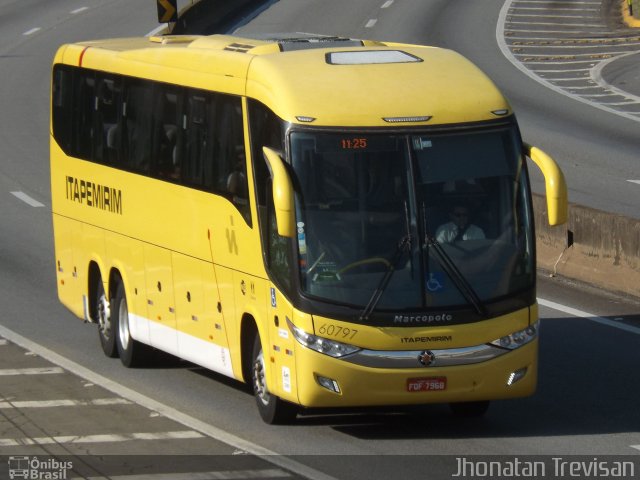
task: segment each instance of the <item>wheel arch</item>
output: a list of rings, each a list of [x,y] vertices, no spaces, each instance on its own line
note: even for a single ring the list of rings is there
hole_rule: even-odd
[[[241,360],[241,365],[242,379],[247,385],[251,386],[251,367],[254,341],[255,335],[260,335],[260,339],[264,338],[260,333],[257,323],[253,315],[248,313],[244,313],[241,320],[240,338]]]
[[[116,265],[110,269],[109,275],[108,286],[108,296],[110,301],[115,296],[117,289],[118,283],[122,282],[125,289],[125,293],[127,292],[126,283],[125,279],[120,270]]]
[[[95,301],[97,294],[99,282],[103,282],[102,271],[97,261],[92,259],[89,263],[88,268],[87,286],[88,302],[88,316],[87,320],[93,323],[97,322],[97,310],[96,312],[97,305]]]

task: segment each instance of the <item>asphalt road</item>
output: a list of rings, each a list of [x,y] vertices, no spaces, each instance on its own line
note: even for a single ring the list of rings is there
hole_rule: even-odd
[[[425,478],[424,472],[447,467],[453,455],[627,455],[640,453],[640,412],[636,406],[640,388],[635,379],[639,357],[640,304],[561,283],[556,279],[540,279],[542,330],[539,392],[533,398],[494,403],[485,418],[473,421],[454,419],[444,406],[430,406],[411,413],[385,413],[306,415],[294,426],[271,427],[261,423],[251,395],[239,384],[190,365],[167,359],[154,369],[128,370],[101,355],[95,326],[78,321],[56,301],[48,175],[48,102],[50,62],[56,47],[67,40],[144,34],[153,29],[155,12],[146,0],[28,0],[18,1],[0,0],[0,214],[0,335],[10,339],[29,339],[28,350],[43,357],[32,358],[10,342],[0,342],[0,368],[50,368],[49,351],[64,364],[64,380],[51,392],[79,399],[123,398],[133,404],[52,406],[36,415],[22,409],[25,421],[41,416],[41,436],[62,438],[101,435],[125,435],[123,443],[62,443],[62,448],[71,454],[203,452],[248,453],[274,452],[287,456],[267,459],[281,464],[254,465],[254,455],[247,455],[245,470],[273,468],[312,478]],[[495,78],[514,104],[526,139],[550,151],[566,170],[573,201],[638,216],[640,186],[627,180],[639,179],[637,122],[593,107],[546,88],[513,66],[502,54],[496,41],[496,26],[503,1],[403,0],[399,1],[282,0],[245,27],[254,31],[307,31],[440,45],[462,51]],[[33,430],[15,431],[14,409],[0,409],[0,455],[31,454],[24,444],[13,445],[8,442],[37,435]],[[24,380],[24,391],[0,379],[0,394],[18,401],[52,399],[34,389],[49,383],[37,376]],[[153,440],[132,435],[133,433],[196,431],[206,438]],[[87,393],[84,383],[95,383],[110,389]]]

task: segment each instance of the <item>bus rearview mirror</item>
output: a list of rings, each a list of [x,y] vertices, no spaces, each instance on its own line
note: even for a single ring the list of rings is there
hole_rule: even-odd
[[[263,147],[263,154],[271,172],[273,197],[278,234],[284,237],[294,238],[296,230],[295,223],[293,188],[292,182],[289,174],[280,155],[275,151],[267,147]]]
[[[543,173],[545,180],[546,197],[549,225],[554,226],[566,223],[568,219],[568,198],[567,187],[564,175],[555,161],[543,151],[538,148],[525,143],[524,146],[525,153],[538,167]]]

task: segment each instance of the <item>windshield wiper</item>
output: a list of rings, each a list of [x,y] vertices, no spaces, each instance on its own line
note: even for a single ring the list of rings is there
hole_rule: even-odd
[[[385,273],[372,295],[369,301],[359,316],[359,321],[367,321],[377,306],[390,281],[392,276],[395,271],[398,264],[406,252],[411,252],[412,239],[410,229],[409,217],[407,204],[405,200],[404,207],[406,232],[398,242],[394,256],[389,265]]]
[[[464,297],[474,308],[479,315],[486,318],[487,314],[486,308],[481,300],[472,286],[451,258],[446,252],[442,246],[429,232],[427,227],[426,210],[424,202],[422,206],[423,219],[425,232],[425,243],[428,247],[432,247],[436,254],[438,262],[442,267],[454,283],[459,291]]]

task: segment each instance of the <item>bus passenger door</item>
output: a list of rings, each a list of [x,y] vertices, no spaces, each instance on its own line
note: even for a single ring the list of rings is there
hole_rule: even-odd
[[[173,264],[173,275],[176,310],[177,337],[179,356],[210,369],[228,376],[233,376],[225,328],[222,316],[218,292],[212,264],[204,261],[173,252],[172,256]]]
[[[226,337],[228,341],[227,346],[231,361],[234,367],[232,377],[242,379],[242,361],[240,353],[240,345],[239,332],[240,318],[235,317],[237,311],[234,293],[234,274],[233,270],[214,264],[215,274],[215,278],[217,282],[216,292],[219,296],[219,302],[215,306],[215,310],[221,312],[220,321]]]
[[[176,320],[173,290],[172,265],[171,252],[166,249],[146,244],[144,249],[147,303],[147,316],[149,323],[150,344],[155,347],[175,355],[178,353],[177,343]]]

